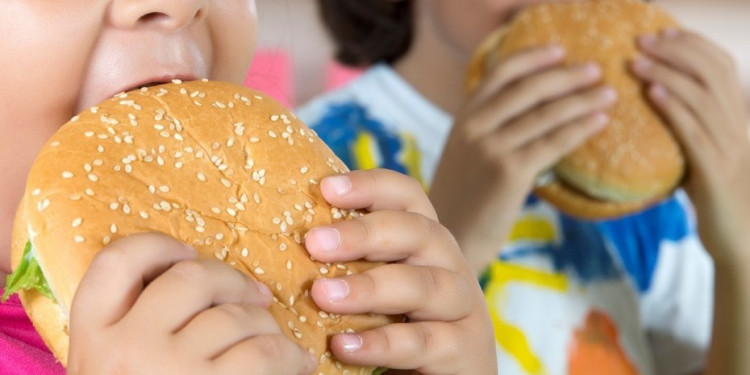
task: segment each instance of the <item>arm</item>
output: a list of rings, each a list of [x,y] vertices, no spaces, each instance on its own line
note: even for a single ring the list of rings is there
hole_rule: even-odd
[[[747,361],[746,349],[750,343],[750,249],[746,236],[750,229],[750,202],[747,197],[750,190],[750,139],[747,126],[748,120],[738,79],[732,59],[715,45],[696,35],[688,32],[670,30],[659,36],[645,36],[640,43],[646,57],[635,61],[633,71],[649,85],[648,92],[653,103],[669,122],[684,149],[688,165],[688,174],[684,186],[695,206],[701,239],[714,259],[716,270],[714,331],[706,374],[750,374],[750,361]]]

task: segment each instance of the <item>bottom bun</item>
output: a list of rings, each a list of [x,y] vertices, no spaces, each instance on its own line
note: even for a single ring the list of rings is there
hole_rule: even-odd
[[[613,218],[627,215],[641,210],[661,200],[664,197],[658,197],[653,200],[637,202],[615,202],[598,200],[581,193],[561,182],[556,180],[542,186],[539,186],[534,189],[534,193],[539,197],[550,203],[567,215],[578,218],[590,220],[597,220]]]

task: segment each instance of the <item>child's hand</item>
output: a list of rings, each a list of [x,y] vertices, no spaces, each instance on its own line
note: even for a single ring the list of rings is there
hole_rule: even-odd
[[[340,262],[358,259],[393,262],[364,272],[339,279],[318,280],[313,286],[312,293],[315,302],[324,310],[335,313],[362,313],[405,314],[409,321],[359,333],[335,335],[331,343],[331,350],[340,361],[354,364],[413,370],[412,374],[497,374],[493,332],[487,308],[480,287],[450,232],[438,223],[433,208],[418,182],[402,174],[385,170],[359,171],[324,179],[321,186],[324,197],[335,206],[351,209],[367,209],[370,213],[358,218],[311,230],[305,238],[307,248],[313,257],[323,262]]]
[[[718,47],[699,36],[685,31],[669,30],[660,35],[648,35],[640,38],[640,45],[646,56],[633,62],[633,70],[640,78],[649,84],[648,94],[655,106],[670,124],[685,152],[688,165],[687,177],[684,186],[696,208],[701,239],[715,258],[724,258],[724,251],[743,250],[747,247],[745,238],[750,227],[750,204],[747,199],[750,188],[750,139],[748,135],[748,115],[744,103],[739,77],[731,57]]]
[[[268,290],[245,275],[217,261],[197,260],[195,251],[165,235],[145,234],[126,238],[112,244],[95,258],[75,296],[71,312],[70,336],[71,340],[68,373],[85,375],[114,374],[126,375],[131,374],[311,374],[317,366],[308,353],[288,339],[280,330],[267,308],[271,301]]]
[[[434,202],[442,223],[452,231],[461,245],[475,272],[481,272],[496,256],[537,176],[606,125],[608,119],[604,112],[616,101],[616,92],[608,87],[596,86],[601,74],[599,67],[593,64],[562,67],[563,51],[557,47],[542,47],[520,52],[500,62],[492,74],[486,78],[457,119],[439,166],[430,196]]]

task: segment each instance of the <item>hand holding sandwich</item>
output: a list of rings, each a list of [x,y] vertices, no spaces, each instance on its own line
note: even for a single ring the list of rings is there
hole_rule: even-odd
[[[271,302],[270,292],[263,286],[242,273],[216,260],[198,260],[196,251],[166,235],[141,233],[112,243],[96,257],[79,287],[71,309],[69,374],[165,374],[169,373],[192,374],[312,374],[317,365],[308,353],[283,334],[267,308]]]
[[[435,212],[416,181],[394,172],[378,170],[354,172],[322,181],[322,193],[328,202],[342,208],[365,209],[370,213],[359,218],[311,230],[306,238],[308,250],[314,258],[326,262],[341,262],[361,259],[391,262],[362,273],[341,278],[319,280],[311,287],[314,301],[327,313],[342,314],[374,313],[407,315],[409,321],[359,333],[335,335],[330,347],[337,358],[345,363],[413,370],[413,374],[496,374],[492,329],[480,288],[450,233],[436,221]],[[122,374],[178,373],[309,374],[317,367],[305,351],[286,337],[266,309],[271,299],[264,287],[237,271],[216,261],[196,260],[194,251],[166,236],[149,234],[129,237],[113,244],[97,256],[80,286],[72,307],[70,374],[99,374],[116,372]],[[460,357],[445,354],[460,351]]]
[[[750,343],[750,321],[747,314],[750,309],[748,266],[750,266],[750,248],[747,244],[747,234],[750,227],[750,206],[747,195],[750,190],[750,139],[748,135],[748,115],[744,106],[739,77],[731,57],[718,47],[700,36],[685,31],[669,30],[661,34],[644,36],[639,42],[645,57],[634,62],[633,71],[649,85],[648,94],[654,105],[668,121],[681,144],[687,159],[688,171],[684,186],[695,207],[701,239],[714,259],[716,270],[716,308],[714,322],[714,337],[707,373],[729,374],[749,373],[750,369],[743,351]]]
[[[457,120],[437,172],[431,196],[443,223],[452,230],[461,244],[475,272],[481,272],[491,260],[495,258],[537,176],[606,125],[608,120],[605,112],[616,100],[617,95],[612,88],[597,84],[601,77],[601,70],[594,63],[563,66],[562,62],[565,51],[556,45],[523,50],[498,62],[496,67],[475,91]]]

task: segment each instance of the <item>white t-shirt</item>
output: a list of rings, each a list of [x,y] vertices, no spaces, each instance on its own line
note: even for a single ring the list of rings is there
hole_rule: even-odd
[[[701,369],[710,339],[713,301],[713,263],[697,238],[691,206],[684,193],[679,191],[673,197],[639,214],[606,222],[586,222],[567,217],[545,202],[530,195],[497,260],[489,266],[481,280],[493,320],[498,352],[498,365],[500,374],[689,374]],[[316,99],[298,110],[299,117],[314,128],[351,169],[384,167],[410,174],[429,186],[452,125],[452,118],[424,98],[386,65],[376,65],[348,85]]]

